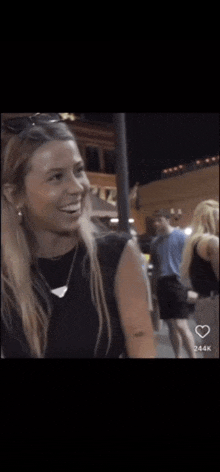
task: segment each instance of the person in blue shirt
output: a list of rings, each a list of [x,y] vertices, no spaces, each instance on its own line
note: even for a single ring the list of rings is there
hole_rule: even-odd
[[[180,281],[180,267],[183,249],[185,244],[186,236],[184,232],[179,229],[175,228],[170,225],[170,214],[168,210],[158,210],[154,215],[154,225],[156,229],[157,235],[153,240],[151,244],[151,258],[153,266],[152,281],[152,288],[153,298],[159,307],[160,318],[166,322],[168,326],[170,339],[176,358],[181,358],[181,347],[183,345],[190,358],[197,358],[194,349],[194,338],[188,324],[188,318],[190,314],[190,306],[187,299],[187,288],[182,285]]]

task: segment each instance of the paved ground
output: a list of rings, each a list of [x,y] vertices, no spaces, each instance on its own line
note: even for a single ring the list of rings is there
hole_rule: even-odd
[[[163,321],[161,330],[158,332],[154,332],[156,342],[157,346],[157,354],[156,358],[175,358],[174,352],[171,345],[169,338],[169,334],[168,328],[166,322]],[[194,336],[195,341],[195,345],[197,346],[201,345],[201,339],[195,332],[196,323],[194,319],[191,317],[189,319],[189,326]],[[189,358],[188,354],[186,352],[183,347],[182,352],[183,359],[184,358]],[[198,351],[197,353],[197,357],[199,358],[203,358],[203,353]]]

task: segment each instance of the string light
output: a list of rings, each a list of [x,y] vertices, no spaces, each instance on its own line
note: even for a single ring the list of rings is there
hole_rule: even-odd
[[[211,162],[215,162],[219,160],[219,155],[218,155],[214,157],[210,157],[202,160],[198,160],[194,161],[198,165],[204,165],[205,163],[210,164]],[[185,166],[186,165],[180,165],[177,167],[166,169],[163,170],[163,173],[166,174],[172,173],[172,172],[180,170],[184,170]],[[189,166],[186,166],[186,170],[188,167]]]

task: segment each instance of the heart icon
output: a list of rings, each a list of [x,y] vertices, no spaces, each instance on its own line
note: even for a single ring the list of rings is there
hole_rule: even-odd
[[[210,331],[210,327],[207,325],[197,325],[195,329],[195,332],[202,338],[206,337],[209,333]],[[205,330],[205,334],[204,332]]]

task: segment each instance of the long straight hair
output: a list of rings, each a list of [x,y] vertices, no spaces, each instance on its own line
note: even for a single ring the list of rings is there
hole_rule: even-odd
[[[22,328],[29,346],[32,357],[39,358],[44,358],[47,345],[47,338],[50,318],[52,311],[51,301],[47,291],[33,269],[36,265],[37,257],[37,249],[36,240],[25,217],[21,225],[14,206],[2,194],[2,201],[2,317],[9,330],[13,324],[13,310],[17,313],[22,322]],[[75,140],[75,136],[64,123],[52,123],[34,126],[25,130],[19,135],[13,135],[7,132],[2,132],[2,191],[6,183],[15,185],[17,195],[23,191],[25,178],[29,170],[30,158],[36,149],[43,144],[55,140]],[[99,321],[99,329],[94,352],[96,358],[102,333],[104,322],[107,322],[108,336],[108,343],[106,356],[110,348],[112,334],[110,317],[106,301],[101,270],[97,254],[97,244],[94,225],[91,220],[92,208],[90,197],[88,193],[85,198],[85,208],[78,232],[79,237],[85,244],[90,261],[90,285],[92,301],[97,310]],[[44,303],[40,303],[39,296]]]
[[[210,199],[202,202],[197,205],[194,212],[191,227],[192,225],[192,232],[185,245],[182,256],[182,260],[180,270],[181,280],[186,282],[190,280],[189,271],[193,256],[193,251],[195,246],[201,238],[202,236],[208,239],[213,235],[218,236],[219,230],[219,202]]]

